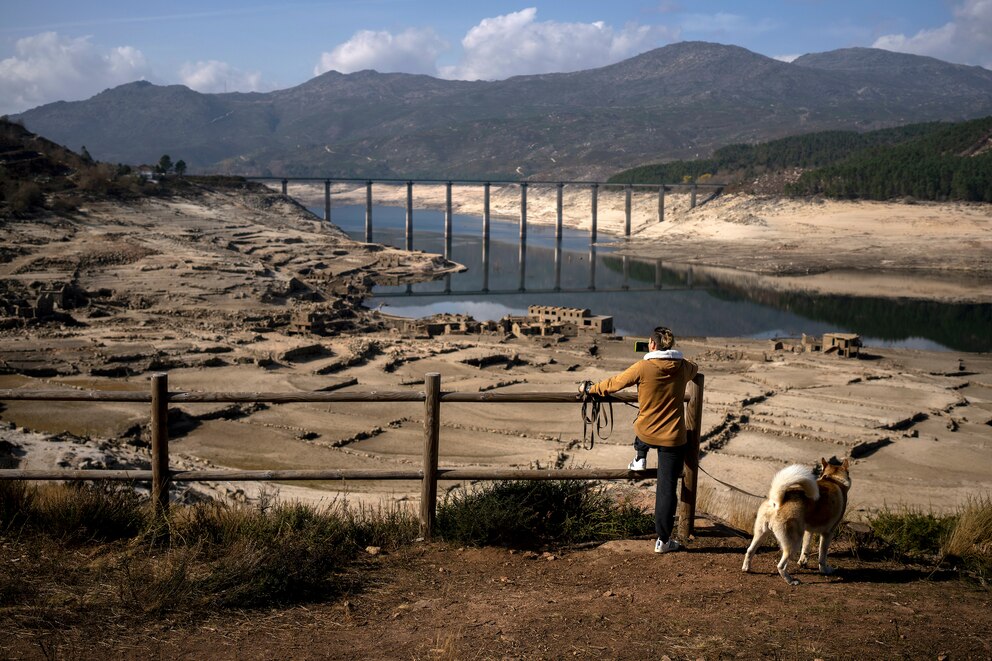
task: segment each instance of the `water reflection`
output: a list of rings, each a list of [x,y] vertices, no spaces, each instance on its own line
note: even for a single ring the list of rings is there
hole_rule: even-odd
[[[819,295],[758,289],[745,273],[735,279],[722,270],[718,277],[703,269],[618,256],[607,247],[590,246],[588,233],[565,229],[561,241],[555,241],[554,227],[530,226],[527,238],[520,239],[519,224],[459,215],[452,217],[453,235],[445,238],[443,212],[417,211],[414,215],[413,248],[446,255],[469,268],[466,272],[447,276],[438,281],[400,287],[377,287],[370,305],[383,305],[394,314],[421,316],[443,312],[466,313],[482,320],[525,312],[529,304],[587,307],[595,313],[613,315],[619,333],[645,335],[661,321],[683,336],[736,336],[757,338],[795,336],[837,331],[861,333],[869,346],[910,346],[916,348],[992,351],[992,304],[947,304],[916,300]],[[395,246],[405,246],[405,216],[402,208],[376,207],[373,240]],[[335,207],[335,223],[355,238],[364,238],[364,207]]]

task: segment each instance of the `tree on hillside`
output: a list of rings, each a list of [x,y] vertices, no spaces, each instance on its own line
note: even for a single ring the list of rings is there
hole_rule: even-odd
[[[187,168],[187,166],[184,160],[180,159],[175,163],[174,168],[175,171],[178,176],[183,176]]]
[[[157,168],[159,173],[163,174],[167,173],[173,169],[173,164],[171,158],[168,154],[163,154],[160,159]]]

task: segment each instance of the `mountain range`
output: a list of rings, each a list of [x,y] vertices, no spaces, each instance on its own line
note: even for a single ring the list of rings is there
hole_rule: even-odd
[[[180,85],[160,86],[141,81],[109,89],[85,101],[50,103],[11,117],[38,134],[77,150],[84,146],[98,160],[132,164],[155,163],[163,153],[186,161],[191,171],[266,176],[460,178],[593,177],[645,163],[706,156],[721,145],[762,141],[824,129],[868,130],[922,121],[967,119],[992,114],[992,70],[864,47],[805,55],[788,64],[732,45],[681,41],[608,66],[570,73],[519,76],[499,81],[453,81],[419,75],[365,71],[347,74],[331,71],[292,88],[265,93],[202,94]]]

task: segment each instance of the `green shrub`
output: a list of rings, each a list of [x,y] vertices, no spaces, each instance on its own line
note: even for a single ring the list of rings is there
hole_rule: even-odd
[[[653,530],[653,518],[627,501],[618,502],[600,486],[578,481],[507,481],[487,484],[475,488],[455,490],[446,495],[438,507],[437,530],[439,537],[452,542],[474,545],[492,545],[525,548],[533,548],[546,545],[563,545],[641,535]]]
[[[895,511],[884,508],[870,517],[869,522],[875,535],[895,552],[902,555],[913,557],[935,556],[939,554],[942,545],[947,538],[954,524],[954,517],[937,515],[916,510]]]

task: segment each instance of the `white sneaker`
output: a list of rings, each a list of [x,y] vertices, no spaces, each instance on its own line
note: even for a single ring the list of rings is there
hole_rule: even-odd
[[[646,461],[646,457],[641,459],[636,458],[630,462],[628,466],[628,470],[635,471],[645,470],[647,467]]]
[[[656,540],[655,549],[655,553],[665,553],[677,551],[682,548],[681,544],[672,537],[668,542],[663,542],[660,538]]]

